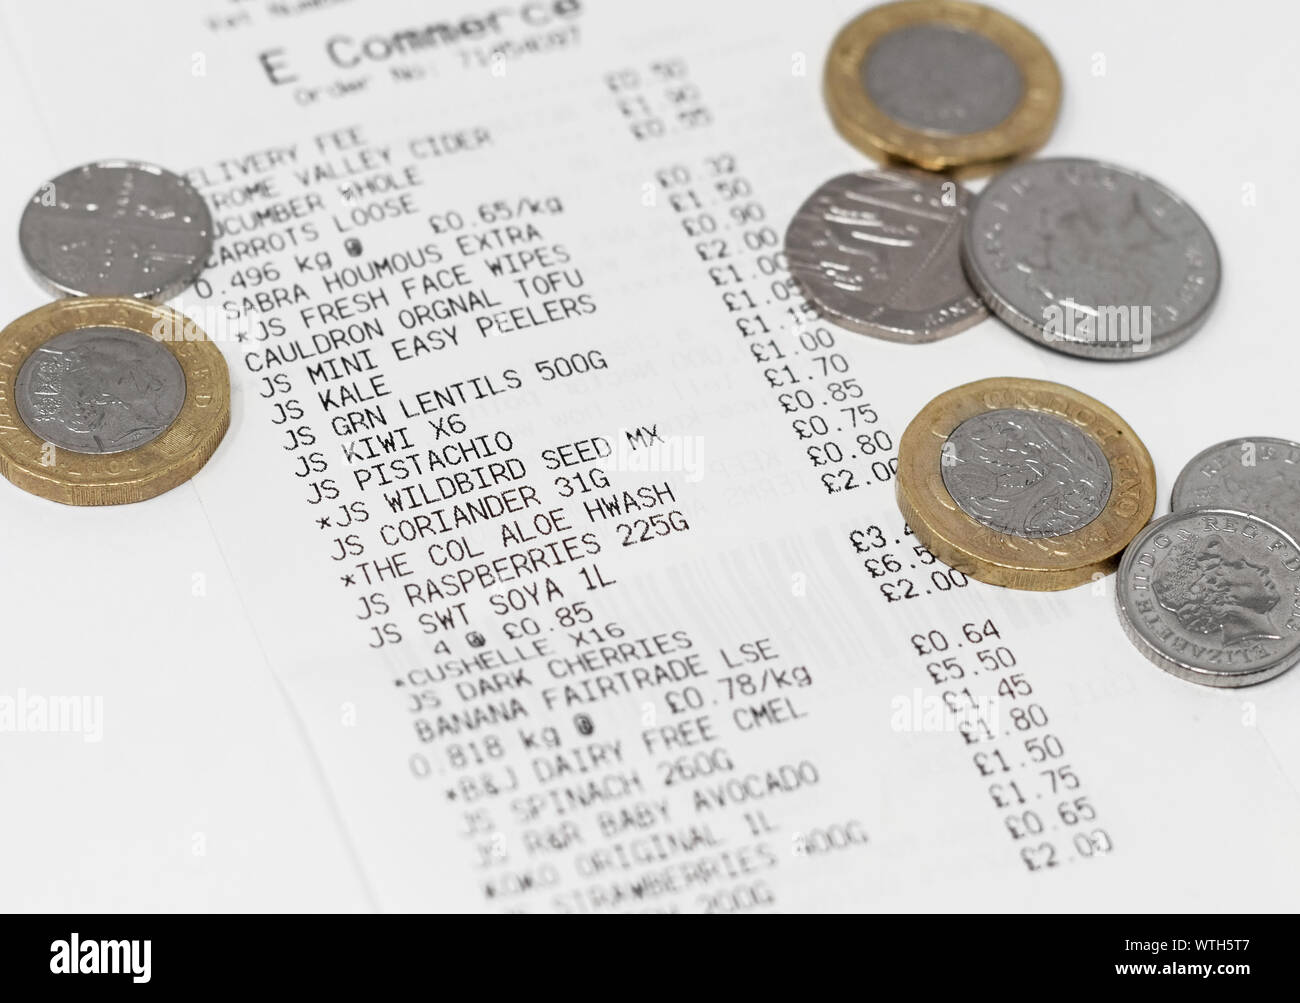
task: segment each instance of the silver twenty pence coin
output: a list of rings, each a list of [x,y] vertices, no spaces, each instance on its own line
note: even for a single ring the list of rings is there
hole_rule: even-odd
[[[176,357],[157,341],[133,331],[110,327],[89,327],[59,334],[40,345],[22,364],[15,381],[16,408],[22,421],[37,435],[57,447],[79,453],[109,454],[139,447],[160,436],[178,416],[186,395],[186,377]]]
[[[943,135],[964,135],[992,129],[1007,118],[1020,103],[1025,83],[1015,61],[996,43],[980,34],[940,24],[918,24],[889,31],[872,45],[860,69],[862,86],[877,106],[890,117],[908,127]]]
[[[893,341],[916,343],[933,341],[957,333],[985,318],[988,313],[965,279],[959,259],[960,238],[970,197],[957,182],[909,170],[875,170],[841,175],[820,186],[797,211],[785,235],[785,251],[789,269],[819,313],[832,322],[858,332]]]
[[[1300,443],[1277,438],[1251,437],[1229,440],[1202,451],[1186,465],[1176,482],[1172,494],[1171,509],[1176,512],[1199,508],[1225,508],[1249,512],[1282,527],[1294,536],[1300,533]]]
[[[213,226],[208,207],[197,191],[181,177],[151,165],[126,161],[102,161],[75,168],[46,183],[29,200],[18,227],[21,251],[35,278],[56,295],[107,296],[165,299],[177,294],[198,276],[212,248]]]
[[[1158,666],[1183,679],[1210,686],[1239,688],[1278,676],[1300,659],[1300,550],[1294,538],[1279,527],[1256,516],[1222,509],[1202,509],[1170,514],[1148,525],[1126,549],[1120,565],[1115,591],[1120,619],[1131,641]]]
[[[949,436],[941,451],[941,475],[945,488],[959,507],[976,521],[997,532],[1028,539],[1062,536],[1087,526],[1103,512],[1112,490],[1112,471],[1099,445],[1080,428],[1050,414],[1022,409],[998,409],[965,419]]]
[[[1066,354],[1101,360],[1141,359],[1173,348],[1191,336],[1205,320],[1219,290],[1221,269],[1217,246],[1206,224],[1185,202],[1158,182],[1127,169],[1087,159],[1049,159],[1029,160],[993,178],[972,209],[961,249],[967,277],[993,313],[1019,333]]]

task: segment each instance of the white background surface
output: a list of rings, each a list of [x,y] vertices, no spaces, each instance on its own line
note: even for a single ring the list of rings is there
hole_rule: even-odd
[[[80,510],[54,505],[0,482],[0,693],[95,694],[104,698],[104,740],[90,745],[74,735],[0,734],[0,908],[7,910],[369,909],[374,905],[298,722],[270,669],[193,484],[141,505]],[[1063,110],[1046,154],[1093,156],[1131,166],[1164,181],[1203,214],[1219,242],[1225,272],[1221,298],[1205,330],[1159,361],[1107,366],[1048,355],[989,321],[959,339],[971,380],[1004,369],[1068,382],[1106,401],[1138,428],[1157,464],[1162,510],[1184,460],[1209,443],[1248,433],[1300,439],[1296,405],[1296,236],[1300,226],[1295,190],[1300,16],[1294,6],[1263,2],[1207,5],[1098,0],[1090,3],[1005,3],[1000,6],[1032,27],[1055,53],[1065,82]],[[124,155],[187,167],[204,158],[254,147],[276,122],[249,123],[249,139],[203,135],[203,99],[196,98],[195,117],[155,116],[149,80],[166,87],[166,73],[140,54],[210,52],[217,74],[224,58],[247,60],[254,43],[214,41],[182,3],[159,5],[149,17],[132,16],[129,7],[63,1],[0,7],[0,129],[6,152],[0,171],[0,311],[6,321],[46,301],[21,264],[14,237],[24,200],[42,181],[85,159]],[[835,30],[858,9],[851,4],[736,4],[705,14],[688,5],[655,5],[659,25],[698,16],[720,49],[778,35],[808,54],[813,70],[784,107],[819,121],[827,146],[843,149],[826,176],[861,160],[834,135],[819,98],[820,61]],[[136,82],[130,102],[98,97],[96,80],[120,71]],[[1269,733],[1282,760],[1296,761],[1300,740],[1291,724]],[[242,449],[240,397],[223,453]],[[259,486],[247,485],[242,518],[259,520]],[[1115,908],[1161,908],[1138,888]],[[583,42],[589,52],[618,39],[592,29]],[[943,386],[918,376],[917,406]],[[59,45],[33,44],[39,35],[58,30]],[[214,461],[196,483],[231,469]],[[596,63],[613,68],[620,60],[613,48]],[[671,44],[705,44],[686,30]],[[1288,780],[1278,784],[1279,797],[1296,797]],[[1159,835],[1170,840],[1194,838],[1182,829]],[[1261,819],[1266,825],[1275,806],[1256,805]],[[1155,745],[1160,721],[1146,719]],[[57,50],[57,68],[41,57]]]

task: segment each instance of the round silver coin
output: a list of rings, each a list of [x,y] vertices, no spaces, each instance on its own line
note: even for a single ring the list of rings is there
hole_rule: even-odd
[[[884,35],[871,46],[859,69],[862,86],[876,106],[896,121],[910,128],[942,135],[965,135],[992,129],[1007,118],[1019,104],[1024,90],[1023,76],[1013,60],[996,43],[980,34],[940,24],[922,24],[900,28]]]
[[[1117,576],[1116,595],[1120,621],[1133,643],[1158,666],[1185,680],[1217,687],[1247,686],[1275,677],[1300,660],[1300,548],[1293,537],[1275,525],[1256,516],[1230,510],[1204,509],[1170,514],[1148,525],[1125,550]]]
[[[186,377],[176,357],[161,344],[134,331],[110,327],[88,327],[60,334],[43,343],[21,364],[15,383],[16,408],[20,417],[32,432],[59,448],[86,454],[108,454],[136,448],[156,439],[173,423],[180,411],[186,395]]]
[[[46,183],[30,199],[20,221],[19,237],[22,254],[37,280],[56,295],[103,296],[166,299],[180,292],[199,274],[212,249],[213,225],[209,209],[200,194],[183,178],[155,166],[127,161],[104,161],[75,168]]]
[[[1171,509],[1176,512],[1199,508],[1224,508],[1249,512],[1267,520],[1295,535],[1300,534],[1300,443],[1278,438],[1250,437],[1230,440],[1203,450],[1187,464],[1176,481],[1172,494]]]
[[[998,409],[966,419],[950,434],[941,451],[941,475],[946,490],[967,515],[996,532],[1027,539],[1062,536],[1085,527],[1102,513],[1110,496],[1113,482],[1111,468],[1099,445],[1080,428],[1051,414],[1023,409]]]
[[[1101,360],[1141,359],[1171,349],[1191,336],[1206,319],[1220,286],[1220,257],[1207,224],[1184,202],[1158,182],[1127,169],[1087,159],[1039,159],[1010,168],[991,181],[971,211],[962,246],[962,261],[971,283],[993,313],[1019,333],[1066,354]]]
[[[987,311],[964,277],[959,258],[960,240],[970,197],[957,182],[911,170],[874,170],[837,176],[819,187],[797,211],[785,235],[787,266],[819,313],[830,321],[854,331],[893,341],[915,343],[930,342],[959,332],[987,317]]]

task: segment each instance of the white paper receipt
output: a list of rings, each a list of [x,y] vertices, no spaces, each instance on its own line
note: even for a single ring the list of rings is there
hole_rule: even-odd
[[[153,58],[98,73],[95,101],[59,79],[62,53],[122,51],[130,24],[59,13],[60,2],[6,11],[9,23],[57,18],[58,34],[25,25],[22,65],[39,118],[77,135],[5,168],[10,194],[91,156],[140,156],[186,176],[211,206],[216,245],[198,281],[173,301],[221,346],[235,387],[231,432],[194,485],[270,668],[289,698],[365,884],[379,909],[563,913],[946,909],[1282,908],[1300,895],[1300,869],[1272,867],[1261,881],[1239,871],[1292,858],[1300,824],[1297,673],[1252,692],[1213,693],[1161,673],[1132,648],[1114,616],[1112,579],[1049,595],[987,587],[940,563],[908,530],[895,503],[896,445],[911,416],[941,389],[991,374],[1080,380],[1144,432],[1162,419],[1161,397],[1030,345],[989,322],[934,346],[894,345],[819,320],[787,272],[781,239],[793,211],[825,179],[872,166],[835,134],[819,94],[824,50],[851,10],[812,10],[792,29],[786,4],[620,3],[567,0],[429,5],[418,3],[159,3],[147,15],[187,70],[160,90]],[[147,91],[156,132],[128,151],[110,115]],[[1191,432],[1184,452],[1162,459],[1162,476],[1196,452]],[[1177,384],[1182,363],[1173,352],[1160,375]],[[1203,860],[1232,858],[1235,868],[1205,871]]]

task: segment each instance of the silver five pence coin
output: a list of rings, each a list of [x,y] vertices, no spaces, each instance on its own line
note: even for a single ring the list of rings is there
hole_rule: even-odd
[[[972,285],[993,313],[1021,334],[1066,354],[1101,360],[1141,359],[1173,348],[1191,336],[1205,320],[1220,288],[1220,255],[1208,227],[1194,210],[1159,182],[1132,171],[1091,159],[1031,159],[1002,173],[989,183],[972,209],[962,245],[962,261]]]
[[[185,401],[186,377],[176,357],[159,342],[133,331],[109,327],[89,327],[62,333],[43,343],[22,363],[15,381],[15,401],[19,417],[33,432],[58,448],[86,454],[110,454],[142,446],[160,436],[177,417]]]
[[[892,341],[918,343],[934,341],[962,331],[986,317],[987,311],[963,275],[959,257],[960,237],[966,218],[969,196],[956,181],[908,170],[874,170],[837,176],[819,187],[797,211],[785,235],[787,266],[816,309],[825,318],[848,329]]]
[[[1116,595],[1120,620],[1133,643],[1158,666],[1183,679],[1210,686],[1237,687],[1258,683],[1279,675],[1300,659],[1300,550],[1294,538],[1275,525],[1253,515],[1221,509],[1202,509],[1170,514],[1148,525],[1126,549],[1118,572]]]
[[[210,212],[202,197],[185,179],[155,166],[127,161],[104,161],[76,167],[46,183],[30,199],[20,220],[19,239],[22,253],[35,278],[56,295],[115,296],[165,300],[183,290],[200,273],[212,249],[213,227]]]
[[[1172,494],[1171,509],[1176,512],[1199,508],[1226,508],[1248,512],[1264,518],[1295,535],[1300,533],[1300,444],[1279,438],[1252,437],[1234,439],[1212,446],[1195,456],[1185,467],[1176,481]]]

